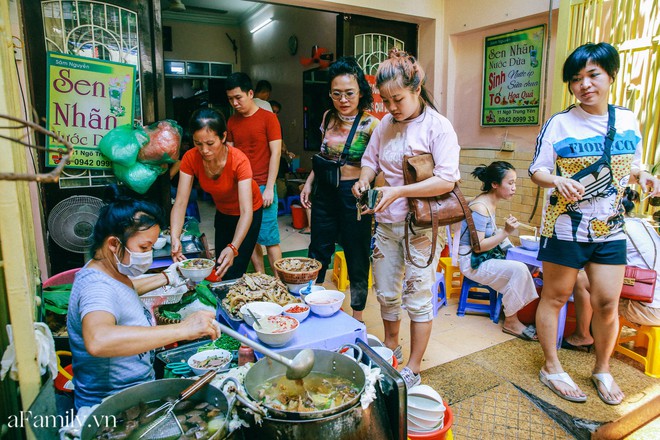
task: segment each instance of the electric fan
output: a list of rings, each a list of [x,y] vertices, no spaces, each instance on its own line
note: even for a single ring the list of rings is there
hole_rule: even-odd
[[[101,199],[90,196],[81,196],[72,196],[58,203],[51,212],[48,219],[48,231],[53,240],[62,248],[71,252],[80,253],[84,253],[88,250],[92,243],[93,228],[98,218],[99,210],[104,204]]]

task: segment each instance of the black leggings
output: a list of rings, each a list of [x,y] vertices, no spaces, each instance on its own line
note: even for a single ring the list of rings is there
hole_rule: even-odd
[[[262,220],[263,211],[261,207],[253,213],[253,217],[252,222],[246,236],[238,249],[239,253],[234,259],[233,265],[227,271],[222,280],[229,280],[239,278],[245,273],[250,262],[251,256],[256,244]],[[221,251],[232,241],[240,216],[226,215],[216,210],[214,225],[215,231],[215,255],[217,260]]]
[[[357,221],[356,200],[351,191],[352,186],[358,179],[340,181],[339,188],[335,188],[319,183],[315,185],[311,215],[311,242],[308,255],[320,261],[323,266],[316,283],[322,283],[332,255],[335,249],[335,243],[339,242],[345,252],[348,274],[350,280],[351,308],[357,311],[364,310],[366,303],[368,291],[368,281],[370,262],[370,251],[372,215],[363,215],[360,221]]]

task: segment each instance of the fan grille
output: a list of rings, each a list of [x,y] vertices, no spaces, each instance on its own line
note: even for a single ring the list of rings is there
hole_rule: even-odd
[[[71,252],[82,253],[86,252],[92,244],[93,229],[98,217],[99,210],[104,205],[101,199],[90,196],[72,196],[58,203],[53,209],[48,218],[48,230],[53,240],[61,247]]]

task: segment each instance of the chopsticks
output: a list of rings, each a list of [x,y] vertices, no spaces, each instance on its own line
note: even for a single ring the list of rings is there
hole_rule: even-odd
[[[530,230],[534,230],[534,231],[538,230],[538,227],[533,226],[523,223],[519,222],[519,226],[525,228],[529,229]]]
[[[520,227],[522,227],[533,231],[535,240],[536,240],[538,236],[539,228],[525,223],[519,222],[518,222]]]

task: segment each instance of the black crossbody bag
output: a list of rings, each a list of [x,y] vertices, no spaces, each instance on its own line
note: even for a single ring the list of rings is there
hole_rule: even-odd
[[[349,134],[346,140],[345,145],[339,160],[326,159],[321,153],[315,154],[312,158],[312,168],[316,179],[325,186],[329,186],[338,189],[341,176],[341,168],[346,162],[352,141],[363,112],[359,112],[353,123]],[[327,129],[327,121],[324,130],[324,136]]]
[[[581,183],[586,190],[582,196],[581,201],[590,199],[596,197],[603,196],[612,183],[613,177],[611,167],[611,147],[616,133],[615,124],[615,111],[614,106],[608,104],[608,125],[603,154],[601,158],[591,165],[575,174],[570,178]]]

